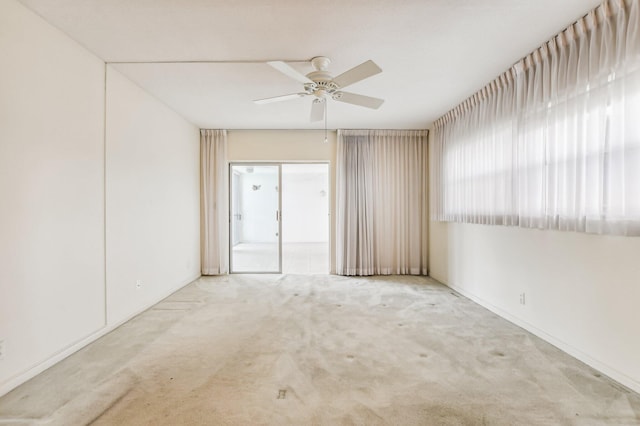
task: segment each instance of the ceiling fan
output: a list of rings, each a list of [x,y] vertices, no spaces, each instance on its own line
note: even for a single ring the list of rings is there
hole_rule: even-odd
[[[315,70],[305,75],[299,72],[283,61],[271,61],[267,63],[277,70],[303,84],[304,91],[290,94],[262,99],[254,100],[255,104],[264,104],[289,100],[307,96],[314,96],[311,111],[310,122],[322,121],[325,117],[326,100],[330,98],[334,100],[377,110],[385,101],[381,99],[342,91],[343,88],[377,74],[382,71],[373,61],[369,60],[335,77],[330,74],[327,69],[331,61],[328,57],[319,57],[311,58],[311,63]]]

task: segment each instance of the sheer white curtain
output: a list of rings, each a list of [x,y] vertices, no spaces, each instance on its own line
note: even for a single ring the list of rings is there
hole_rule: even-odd
[[[513,155],[513,115],[515,98],[514,93],[514,74],[507,73],[468,100],[449,118],[453,120],[445,125],[439,122],[435,129],[434,146],[434,155],[431,165],[432,170],[434,207],[438,220],[507,225],[515,224],[516,219],[513,214],[514,206],[513,191],[514,179],[512,167]]]
[[[432,216],[437,220],[497,224],[622,235],[640,235],[640,5],[638,1],[607,1],[522,60],[492,83],[437,121],[434,132],[434,154],[432,160]]]
[[[228,270],[228,229],[229,225],[228,214],[228,175],[226,130],[201,130],[201,230],[202,234],[201,247],[201,269],[203,275],[213,275],[226,274]]]
[[[337,165],[336,272],[342,275],[405,274],[427,275],[427,223],[428,219],[427,204],[427,131],[357,130],[338,130]]]

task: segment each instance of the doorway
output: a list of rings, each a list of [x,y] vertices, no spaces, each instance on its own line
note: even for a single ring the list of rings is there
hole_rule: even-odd
[[[230,273],[280,273],[303,274],[326,274],[329,270],[329,163],[230,163]]]

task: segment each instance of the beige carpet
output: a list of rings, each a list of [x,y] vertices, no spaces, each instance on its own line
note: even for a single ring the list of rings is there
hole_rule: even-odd
[[[544,342],[429,279],[417,277],[353,278],[322,275],[231,276],[199,279],[141,315],[0,399],[0,424],[95,425],[551,425],[640,425],[640,397]]]

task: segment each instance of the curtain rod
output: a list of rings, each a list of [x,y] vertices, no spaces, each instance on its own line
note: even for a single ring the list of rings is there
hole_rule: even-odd
[[[284,128],[241,128],[211,128],[214,130],[240,131],[316,131],[321,132],[325,129],[306,129]],[[337,129],[327,129],[332,131]]]
[[[617,0],[612,6],[613,0],[604,0],[604,1],[558,32],[535,49],[519,59],[503,72],[479,89],[461,101],[455,106],[438,118],[433,124],[434,128],[439,128],[450,122],[458,115],[470,105],[475,106],[477,99],[485,99],[487,96],[487,92],[491,92],[491,85],[501,84],[500,80],[514,79],[516,75],[524,71],[527,62],[536,55],[542,55],[541,52],[548,48],[549,45],[556,42],[570,32],[576,32],[577,27],[584,26],[584,31],[590,31],[597,26],[602,24],[602,20],[610,19],[614,14],[619,13],[620,9],[627,7],[627,4],[635,0]],[[611,9],[615,7],[615,12]]]
[[[247,129],[218,128],[201,128],[201,130],[216,130],[239,131],[318,131],[320,132],[325,130],[323,129],[295,129],[291,128],[287,129],[286,128],[270,129],[253,129],[255,128]],[[344,130],[379,130],[402,131],[422,131],[429,130],[429,128],[413,129],[408,129],[370,128],[337,128],[333,129],[327,129],[331,131]]]
[[[399,131],[422,131],[429,130],[428,126],[425,128],[416,129],[414,128],[405,128],[401,129],[387,128],[345,128],[335,129],[338,130],[378,130]]]

